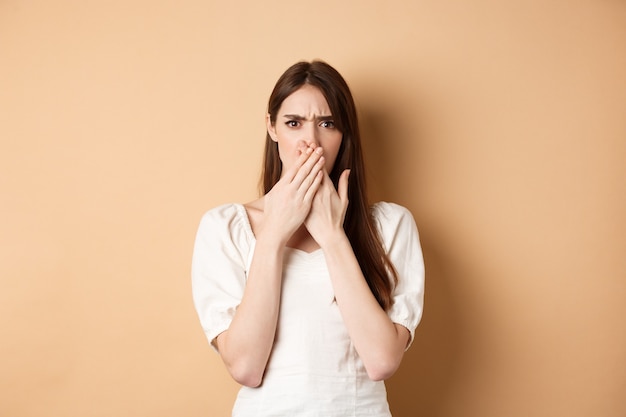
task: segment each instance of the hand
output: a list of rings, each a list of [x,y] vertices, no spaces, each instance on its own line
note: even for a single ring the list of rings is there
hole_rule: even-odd
[[[344,170],[339,179],[338,184],[338,190],[336,190],[332,181],[325,171],[319,188],[314,196],[310,212],[304,222],[307,229],[311,235],[322,248],[336,233],[344,233],[343,224],[348,205],[348,182],[350,170]]]
[[[297,150],[300,154],[293,166],[288,169],[277,183],[266,195],[264,199],[264,214],[262,223],[257,233],[257,238],[266,233],[279,240],[280,244],[284,245],[295,231],[301,226],[310,211],[314,197],[323,179],[323,169],[325,161],[322,148],[303,146]]]

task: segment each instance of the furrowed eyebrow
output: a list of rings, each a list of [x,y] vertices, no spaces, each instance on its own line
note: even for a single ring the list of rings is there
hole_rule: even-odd
[[[304,121],[308,120],[304,116],[292,114],[286,114],[282,117],[292,120]],[[319,116],[315,117],[315,120],[320,121],[324,121],[333,120],[333,119],[332,115],[321,115],[323,116]]]
[[[302,116],[293,114],[286,114],[282,116],[283,118],[295,120],[304,120],[306,119]]]

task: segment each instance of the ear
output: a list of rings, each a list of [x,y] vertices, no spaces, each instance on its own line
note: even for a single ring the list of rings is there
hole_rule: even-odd
[[[268,133],[273,141],[276,142],[278,141],[276,133],[275,125],[271,122],[270,114],[268,112],[266,115],[266,125]]]

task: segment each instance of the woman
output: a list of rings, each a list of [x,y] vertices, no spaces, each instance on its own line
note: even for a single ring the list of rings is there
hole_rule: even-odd
[[[402,206],[381,202],[370,207],[367,200],[363,160],[355,106],[348,85],[335,69],[321,61],[295,63],[280,77],[269,99],[262,197],[247,204],[226,204],[208,211],[202,218],[196,239],[192,267],[194,301],[204,330],[211,344],[219,353],[229,373],[242,385],[233,410],[233,416],[378,416],[390,416],[383,380],[395,373],[422,315],[424,268],[417,230],[411,214]]]

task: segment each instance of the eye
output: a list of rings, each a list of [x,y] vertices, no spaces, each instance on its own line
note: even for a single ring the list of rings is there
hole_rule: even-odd
[[[327,121],[323,121],[321,124],[322,127],[331,129],[335,127],[335,125],[334,121],[330,120],[325,120]]]
[[[299,126],[299,122],[296,120],[290,120],[285,123],[285,124],[290,127],[297,127]]]

